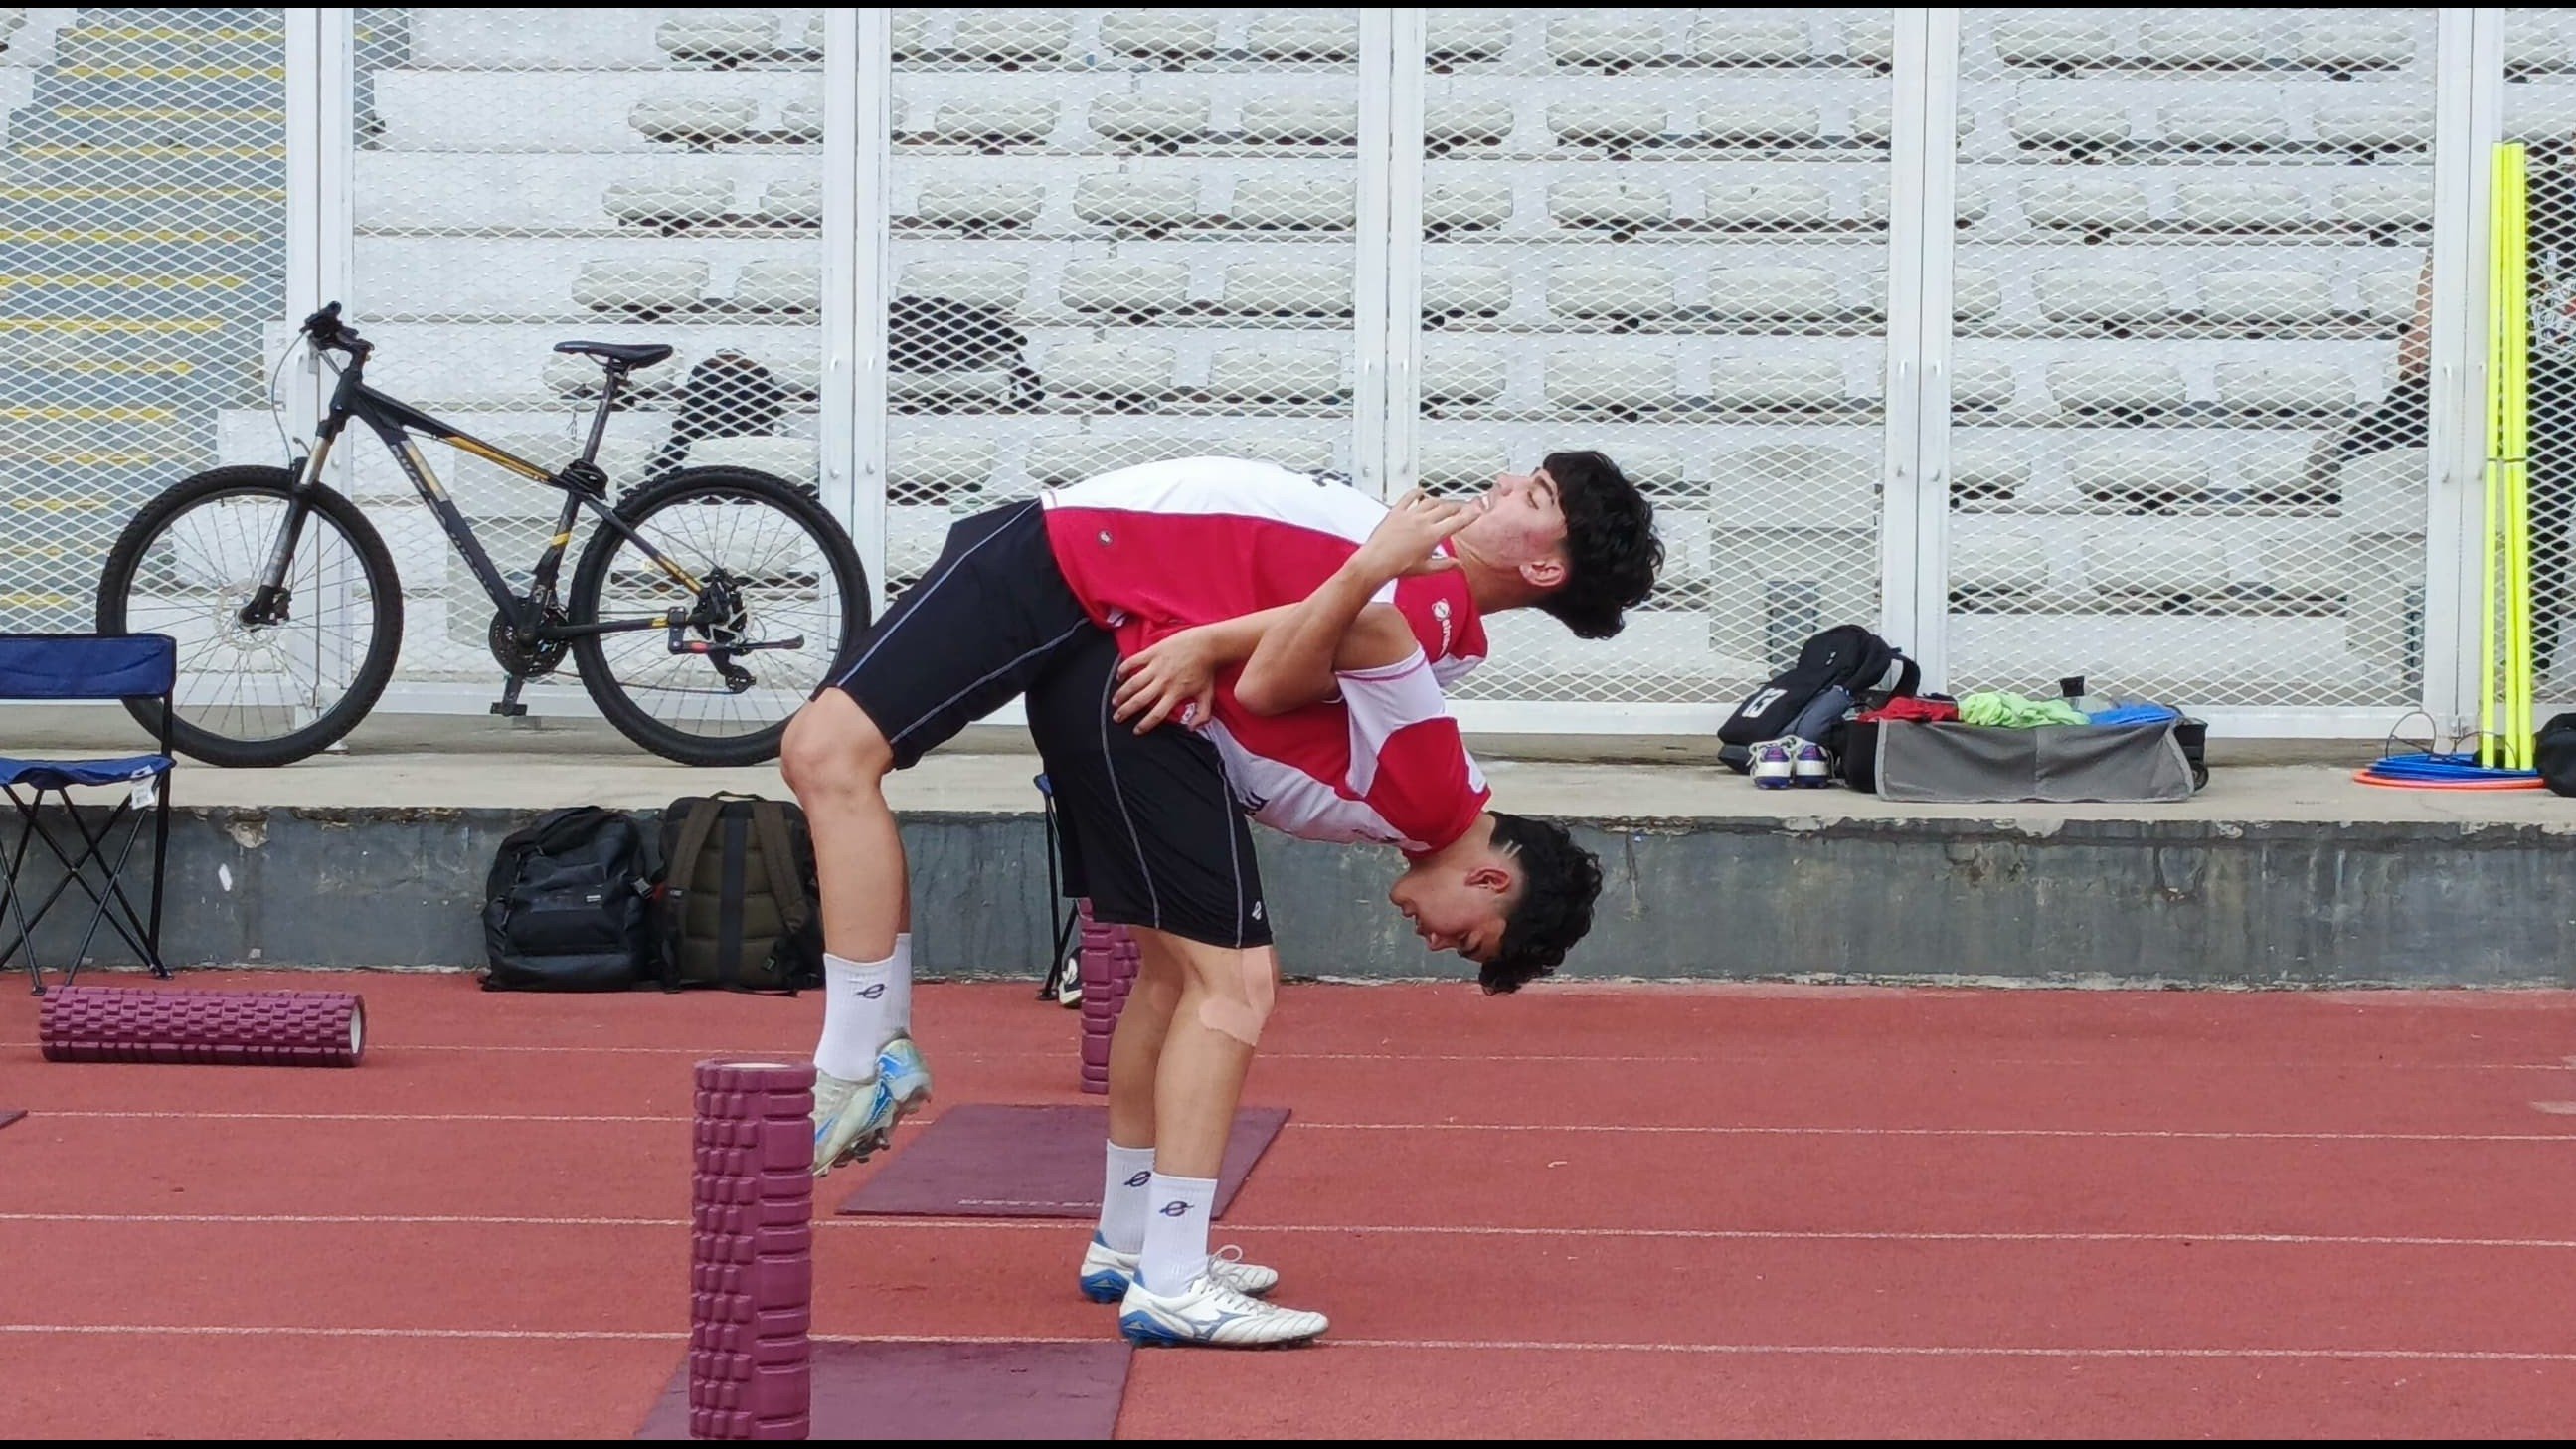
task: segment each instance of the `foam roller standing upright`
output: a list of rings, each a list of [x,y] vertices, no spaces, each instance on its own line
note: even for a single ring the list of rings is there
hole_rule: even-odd
[[[1079,969],[1083,1025],[1081,1088],[1088,1094],[1106,1093],[1111,1039],[1139,966],[1138,948],[1133,936],[1125,927],[1094,921],[1087,899],[1079,903],[1080,923]]]
[[[810,1063],[708,1060],[696,1066],[689,1376],[690,1430],[692,1438],[751,1440],[805,1439],[810,1435],[810,1346],[812,1283],[811,1163],[814,1069]]]

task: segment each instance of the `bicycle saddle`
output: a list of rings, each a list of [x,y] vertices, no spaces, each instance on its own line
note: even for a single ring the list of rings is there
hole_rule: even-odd
[[[612,362],[632,367],[649,367],[668,359],[676,349],[668,344],[630,344],[584,341],[568,341],[555,344],[553,352],[587,356],[605,363]]]

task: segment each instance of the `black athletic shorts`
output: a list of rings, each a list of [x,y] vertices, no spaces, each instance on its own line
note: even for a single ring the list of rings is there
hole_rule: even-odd
[[[1022,695],[1054,798],[1068,896],[1088,896],[1100,921],[1156,929],[1205,944],[1251,949],[1271,942],[1248,825],[1210,741],[1172,724],[1142,736],[1110,718],[1118,653],[1115,639],[1089,619],[1056,565],[1040,505],[1032,500],[988,511],[954,525],[937,562],[867,633],[851,668],[834,684],[849,693],[891,744],[898,769],[907,767],[972,723]]]

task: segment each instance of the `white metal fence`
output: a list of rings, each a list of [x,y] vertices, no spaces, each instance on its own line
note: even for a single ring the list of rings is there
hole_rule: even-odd
[[[954,515],[1124,462],[1202,449],[1263,455],[1381,489],[1465,490],[1554,448],[1603,448],[1656,497],[1671,565],[1620,640],[1587,645],[1542,616],[1505,618],[1461,713],[1494,728],[1703,729],[1817,626],[1876,620],[1950,686],[2049,689],[2063,672],[2193,705],[2237,730],[2378,733],[2415,706],[2457,718],[2471,683],[2488,147],[2576,139],[2576,12],[2437,10],[370,10],[0,11],[6,159],[0,422],[0,626],[77,624],[104,548],[142,495],[201,465],[281,459],[263,382],[292,318],[334,297],[378,343],[382,385],[522,452],[568,451],[596,378],[550,345],[581,336],[679,345],[609,429],[608,472],[628,484],[677,458],[740,462],[815,483],[853,531],[881,590],[916,576]],[[362,463],[345,477],[394,542],[411,614],[394,706],[476,708],[495,691],[486,603],[393,473]],[[433,458],[507,569],[541,547],[545,496],[464,458]],[[2536,466],[2544,641],[2564,603],[2568,497]],[[683,419],[684,383],[726,369],[747,380],[736,406]],[[2574,206],[2535,211],[2535,257],[2576,229]],[[2576,374],[2541,358],[2535,431]],[[290,373],[289,412],[309,418],[319,381]],[[531,693],[539,711],[582,707],[559,685]]]

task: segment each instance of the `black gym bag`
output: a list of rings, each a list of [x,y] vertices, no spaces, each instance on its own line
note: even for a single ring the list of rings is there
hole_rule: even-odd
[[[635,819],[621,811],[584,806],[554,810],[504,839],[488,875],[483,920],[489,965],[481,983],[485,990],[594,991],[633,987],[645,962],[647,904],[653,873],[649,841]]]
[[[1873,632],[1856,624],[1823,630],[1806,641],[1795,664],[1749,696],[1719,728],[1721,743],[1740,748],[1793,735],[1829,745],[1824,734],[1861,700],[1874,695],[1911,696],[1920,688],[1920,666]]]

